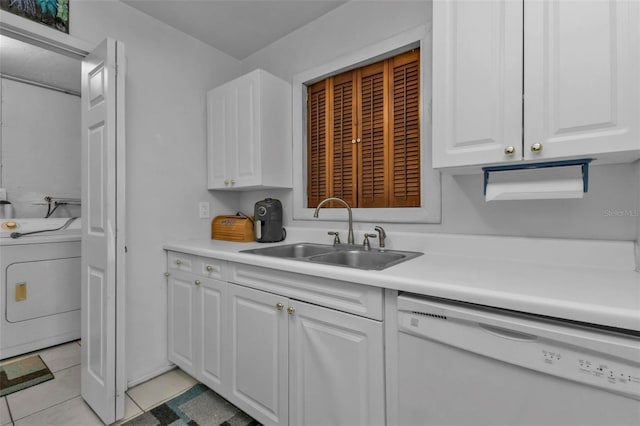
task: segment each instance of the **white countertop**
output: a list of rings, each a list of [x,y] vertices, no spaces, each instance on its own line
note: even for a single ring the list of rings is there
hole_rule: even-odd
[[[634,270],[632,242],[611,242],[493,237],[430,235],[421,237],[397,235],[388,235],[407,242],[407,247],[388,247],[392,249],[422,251],[424,255],[381,271],[371,271],[242,253],[238,251],[268,246],[260,243],[240,243],[206,240],[169,241],[164,245],[165,249],[229,261],[345,281],[542,315],[631,330],[640,331],[640,273]],[[290,232],[284,245],[302,241],[328,243],[325,239],[309,238],[310,234]]]

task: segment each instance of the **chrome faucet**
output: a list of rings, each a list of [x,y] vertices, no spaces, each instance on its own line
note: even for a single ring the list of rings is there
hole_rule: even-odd
[[[385,230],[380,226],[377,226],[374,228],[377,233],[378,233],[379,243],[379,247],[381,248],[385,248],[385,244],[386,234]]]
[[[318,219],[319,215],[319,210],[326,202],[335,201],[343,204],[348,212],[348,244],[355,244],[353,229],[352,212],[350,205],[344,200],[340,198],[334,197],[330,197],[321,201],[317,206],[314,213],[313,217]]]

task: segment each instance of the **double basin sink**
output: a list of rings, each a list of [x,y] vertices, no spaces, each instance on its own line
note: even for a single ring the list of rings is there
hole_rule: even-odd
[[[382,270],[397,264],[414,258],[424,253],[382,249],[373,249],[365,250],[363,246],[349,245],[345,244],[329,245],[310,243],[298,243],[286,245],[273,246],[255,249],[244,250],[240,252],[302,261],[314,263],[341,266],[367,270]]]

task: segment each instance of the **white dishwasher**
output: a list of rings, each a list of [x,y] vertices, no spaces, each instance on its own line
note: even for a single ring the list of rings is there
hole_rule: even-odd
[[[397,423],[401,425],[626,425],[640,426],[640,338],[636,335],[613,332],[556,320],[410,295],[400,295],[398,299],[397,406]]]

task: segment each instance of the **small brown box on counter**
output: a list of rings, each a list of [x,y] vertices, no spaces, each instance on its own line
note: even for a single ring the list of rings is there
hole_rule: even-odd
[[[251,242],[256,240],[253,223],[253,217],[249,218],[245,216],[233,215],[221,215],[214,218],[211,224],[211,239],[239,242]]]

